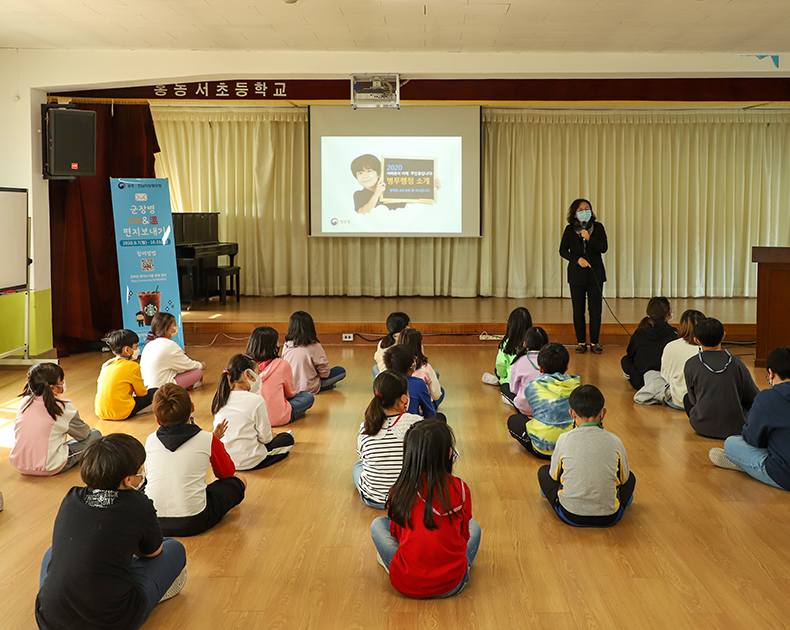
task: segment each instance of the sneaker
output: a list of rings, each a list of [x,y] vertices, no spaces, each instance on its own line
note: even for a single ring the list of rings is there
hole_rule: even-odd
[[[743,469],[741,468],[726,457],[724,449],[716,447],[709,450],[709,457],[712,463],[718,467],[731,470],[743,471]]]
[[[179,575],[159,601],[160,603],[177,595],[183,588],[186,582],[187,578],[187,571],[185,566]]]
[[[514,402],[509,399],[505,394],[502,394],[501,397],[503,402],[509,405],[514,408],[515,408],[515,406]]]
[[[591,348],[592,352],[595,354],[602,354],[603,352],[603,347],[599,344],[594,344]]]
[[[493,374],[487,372],[482,375],[482,381],[484,384],[497,386],[500,384],[498,378]]]
[[[202,379],[197,382],[193,384],[192,388],[193,390],[196,389],[200,388],[203,384],[203,380]]]
[[[580,343],[576,345],[575,352],[579,354],[583,354],[587,352],[587,348],[586,344],[582,343]]]
[[[389,570],[387,566],[384,562],[379,553],[377,551],[377,561],[385,570],[389,575]]]

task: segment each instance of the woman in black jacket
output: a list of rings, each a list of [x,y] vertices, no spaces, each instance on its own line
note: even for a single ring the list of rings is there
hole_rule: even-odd
[[[606,275],[602,254],[608,250],[607,236],[603,225],[597,221],[589,201],[585,199],[576,199],[570,206],[567,217],[567,225],[563,234],[559,254],[569,262],[567,275],[572,301],[574,326],[577,339],[576,353],[584,353],[587,349],[586,341],[585,300],[588,304],[591,348],[594,353],[599,354],[603,351],[599,341],[602,311],[602,293]]]

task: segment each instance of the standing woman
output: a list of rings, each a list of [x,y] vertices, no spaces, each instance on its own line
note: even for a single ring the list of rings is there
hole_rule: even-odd
[[[602,311],[602,295],[606,274],[602,258],[608,247],[607,237],[603,225],[597,221],[590,202],[585,199],[576,199],[570,206],[567,217],[567,224],[562,237],[559,253],[565,259],[569,261],[567,276],[571,294],[574,326],[577,339],[576,353],[583,353],[587,351],[585,313],[585,297],[588,305],[590,325],[590,338],[592,352],[599,354],[604,351],[599,341]]]

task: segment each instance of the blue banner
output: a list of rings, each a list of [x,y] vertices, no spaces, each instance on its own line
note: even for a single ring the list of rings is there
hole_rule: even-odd
[[[124,327],[138,333],[141,348],[150,328],[152,318],[160,311],[171,313],[176,319],[178,334],[172,339],[184,348],[179,287],[168,179],[110,178]]]

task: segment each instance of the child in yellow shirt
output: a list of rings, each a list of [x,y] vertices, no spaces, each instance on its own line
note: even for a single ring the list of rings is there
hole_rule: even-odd
[[[105,339],[115,358],[109,360],[102,366],[98,381],[97,392],[95,400],[95,412],[98,417],[108,420],[125,420],[130,418],[151,405],[156,388],[147,389],[144,384],[139,364],[136,360],[139,356],[138,335],[131,330],[124,329],[109,332]]]

